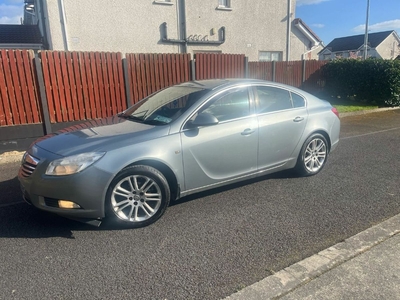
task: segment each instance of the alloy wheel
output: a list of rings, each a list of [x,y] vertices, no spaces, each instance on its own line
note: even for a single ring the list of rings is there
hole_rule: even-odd
[[[326,159],[327,151],[325,142],[322,139],[318,138],[313,138],[308,144],[305,150],[304,157],[304,164],[306,169],[310,172],[315,173],[319,171],[322,167],[323,166]]]
[[[154,216],[160,208],[162,200],[162,193],[159,185],[152,179],[144,175],[132,175],[124,178],[117,183],[114,188],[111,195],[111,207],[115,214],[122,220],[132,222],[142,222]]]

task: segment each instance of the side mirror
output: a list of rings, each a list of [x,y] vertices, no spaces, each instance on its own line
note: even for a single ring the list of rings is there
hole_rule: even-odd
[[[215,125],[219,123],[219,121],[214,115],[207,113],[201,113],[197,115],[197,116],[191,123],[191,125],[195,127],[208,126]]]

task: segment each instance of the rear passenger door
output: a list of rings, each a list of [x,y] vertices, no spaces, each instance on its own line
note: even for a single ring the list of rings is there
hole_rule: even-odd
[[[298,144],[305,128],[308,116],[304,98],[297,94],[283,88],[271,86],[255,86],[254,91],[256,102],[256,110],[259,128],[258,159],[258,169],[260,170],[279,166],[292,159],[297,159],[296,154],[294,154],[294,150]]]

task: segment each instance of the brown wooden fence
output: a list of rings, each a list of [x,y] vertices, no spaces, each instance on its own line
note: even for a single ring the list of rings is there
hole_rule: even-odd
[[[195,55],[196,65],[196,80],[208,79],[225,78],[241,78],[245,77],[245,54],[226,54],[204,53],[199,53]]]
[[[248,65],[249,74],[248,75],[249,77],[254,79],[269,80],[269,81],[273,80],[273,63],[271,62],[249,62]]]
[[[121,111],[127,107],[124,87],[124,83],[121,53],[87,52],[71,52],[45,51],[40,53],[41,63],[48,107],[50,119],[51,123],[100,118],[110,116]]]
[[[190,54],[126,54],[126,64],[124,64],[121,53],[41,51],[34,64],[34,53],[26,50],[0,50],[0,126],[42,123],[43,115],[51,123],[56,123],[95,119],[111,116],[127,108],[127,104],[132,104],[160,89],[192,79]],[[319,68],[327,62],[315,61],[297,61],[293,62],[248,62],[248,77],[275,81],[312,90],[320,80]],[[196,80],[206,79],[246,77],[246,57],[241,54],[220,54],[200,53],[195,55],[195,72]],[[48,117],[42,114],[40,98],[48,109],[42,110]],[[36,70],[35,66],[40,67],[41,73]],[[42,90],[44,95],[39,95],[38,90]]]
[[[41,122],[40,108],[38,101],[37,83],[33,71],[32,60],[34,56],[33,51],[21,50],[3,50],[0,50],[0,126],[27,124],[32,123],[37,123]]]
[[[301,62],[297,63],[298,62],[276,62],[276,74],[275,81],[281,83],[283,83],[297,87],[300,87],[302,83],[302,67]]]
[[[290,85],[292,86],[304,88],[310,91],[313,90],[318,89],[318,85],[321,77],[320,70],[323,65],[327,63],[326,61],[307,60],[307,61],[274,62],[249,62],[249,77],[257,79],[269,80]]]
[[[190,54],[127,54],[126,57],[128,64],[128,70],[132,103],[135,103],[147,96],[163,88],[191,80],[190,71]]]
[[[305,75],[304,73],[305,79],[303,84],[301,87],[305,90],[311,93],[312,93],[323,90],[324,84],[325,83],[323,75],[321,71],[322,66],[329,62],[327,61],[323,61],[309,60],[311,61],[306,61],[305,66]]]
[[[199,53],[195,55],[195,60],[191,61],[191,54],[127,54],[124,60],[121,53],[43,51],[36,55],[30,50],[0,50],[0,152],[5,149],[9,150],[24,149],[35,139],[43,135],[84,120],[92,120],[112,116],[157,90],[186,81],[207,79],[248,77],[275,81],[292,85],[313,92],[321,90],[323,83],[319,69],[327,62],[313,61],[279,62],[248,62],[243,54],[221,54]]]

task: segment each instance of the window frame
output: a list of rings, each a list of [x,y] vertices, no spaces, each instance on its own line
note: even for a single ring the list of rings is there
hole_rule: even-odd
[[[258,61],[264,61],[268,62],[277,61],[283,61],[283,51],[271,51],[263,50],[259,50],[258,57]],[[261,60],[260,58],[262,53],[269,53],[271,58],[270,60]],[[272,55],[274,54],[278,54],[279,56],[279,60],[272,60]]]
[[[298,109],[305,108],[307,107],[307,103],[306,98],[302,96],[295,92],[289,91],[290,93],[292,104],[293,109]],[[302,106],[295,107],[293,99],[293,94],[303,99],[303,101],[304,105]]]
[[[183,131],[193,129],[189,124],[193,117],[197,115],[204,107],[212,104],[212,102],[218,101],[222,96],[231,90],[236,89],[243,88],[247,90],[248,99],[249,105],[249,113],[247,116],[221,121],[217,124],[222,124],[229,122],[254,116],[255,108],[254,93],[252,85],[239,85],[224,89],[215,94],[211,96],[195,109],[183,123],[182,121],[182,126],[180,131]],[[213,126],[219,126],[215,125]]]
[[[166,5],[171,6],[175,3],[171,2],[174,0],[154,0],[153,3],[153,4],[160,5]]]
[[[307,102],[306,98],[297,93],[292,91],[292,90],[272,85],[257,85],[257,84],[252,86],[252,91],[254,102],[254,111],[257,116],[268,114],[278,113],[287,111],[292,110],[301,109],[305,109],[307,106]],[[291,106],[292,107],[283,109],[275,110],[268,112],[259,112],[260,102],[257,90],[257,88],[263,88],[261,87],[281,89],[280,90],[288,92],[291,105]],[[295,107],[294,105],[293,98],[293,94],[297,95],[298,96],[304,100],[304,106]]]
[[[221,0],[218,0],[218,4],[216,8],[217,10],[221,10],[230,11],[232,10],[232,5],[231,0],[222,0],[225,4],[220,4],[220,2]]]

